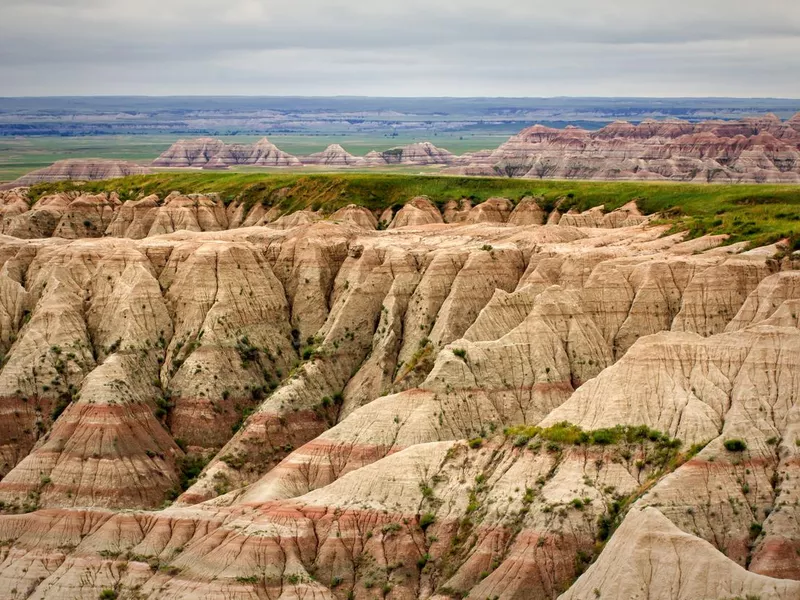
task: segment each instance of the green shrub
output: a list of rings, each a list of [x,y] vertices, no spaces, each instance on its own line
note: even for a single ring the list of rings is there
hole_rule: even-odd
[[[421,529],[425,530],[434,523],[436,519],[434,513],[424,513],[420,518],[419,524]]]
[[[458,348],[454,348],[456,349],[453,349],[453,354],[463,360],[467,360],[466,359],[467,354],[465,349]]]
[[[741,452],[747,449],[747,445],[745,441],[740,439],[729,439],[724,441],[724,445],[725,449],[731,452]]]
[[[761,533],[763,528],[761,524],[756,522],[752,522],[749,528],[750,536],[754,539],[758,537]]]
[[[615,436],[614,436],[612,431],[608,429],[600,429],[595,431],[591,435],[591,443],[599,445],[607,445],[612,444],[616,442]]]

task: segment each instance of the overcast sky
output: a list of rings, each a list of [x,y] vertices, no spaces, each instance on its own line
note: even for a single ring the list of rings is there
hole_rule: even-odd
[[[0,96],[22,95],[197,94],[258,95],[511,96],[767,96],[800,98],[800,0],[254,0],[0,0]]]

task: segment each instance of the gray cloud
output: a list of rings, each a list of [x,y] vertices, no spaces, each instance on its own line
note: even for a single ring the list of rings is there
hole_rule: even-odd
[[[0,0],[0,95],[91,94],[232,94],[521,95],[720,95],[800,97],[800,3],[783,0],[673,0],[668,3],[645,0],[562,0],[555,2],[508,0],[369,0],[225,0]]]

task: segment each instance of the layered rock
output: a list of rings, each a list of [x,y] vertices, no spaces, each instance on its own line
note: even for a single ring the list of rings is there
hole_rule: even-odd
[[[274,167],[301,166],[300,160],[293,156],[280,150],[265,137],[253,144],[227,144],[221,140],[209,138],[198,138],[193,140],[179,140],[152,162],[153,166],[171,168],[182,167],[217,168],[226,168],[237,165]]]
[[[523,197],[515,207],[508,219],[509,224],[516,226],[535,225],[540,225],[544,223],[546,215],[544,211],[534,198],[528,197]]]
[[[724,183],[800,182],[800,133],[796,116],[784,123],[774,115],[735,121],[709,121],[693,123],[676,120],[647,120],[637,124],[619,121],[593,132],[571,126],[559,129],[536,125],[520,132],[496,149],[465,154],[459,157],[428,142],[415,143],[382,151],[372,151],[364,157],[355,157],[336,144],[300,160],[279,150],[265,138],[255,144],[230,144],[208,138],[179,140],[152,163],[158,167],[226,168],[239,165],[290,167],[304,164],[342,168],[398,165],[421,166],[431,165],[448,167],[461,174],[536,178],[626,180],[667,180]]]
[[[344,167],[354,166],[363,164],[364,159],[353,155],[349,153],[339,144],[331,144],[326,149],[321,152],[302,157],[302,163],[306,165],[314,165]]]
[[[783,122],[772,114],[761,118],[730,122],[714,121],[695,123],[674,120],[658,121],[644,121],[638,124],[616,122],[593,132],[570,126],[562,130],[536,125],[514,136],[493,152],[463,156],[460,172],[471,175],[486,174],[514,177],[572,179],[629,179],[713,182],[800,182],[800,136],[792,121]]]
[[[449,165],[455,162],[455,156],[447,150],[437,147],[429,142],[421,142],[393,148],[383,151],[374,151],[367,154],[364,158],[365,163],[372,166],[389,165]]]
[[[73,180],[84,181],[92,181],[119,178],[134,175],[142,175],[150,173],[150,169],[133,162],[114,159],[69,159],[58,161],[47,167],[33,171],[19,178],[10,184],[9,187],[18,187],[35,185],[39,183],[48,183]]]
[[[363,207],[352,204],[338,210],[331,215],[330,219],[333,221],[339,221],[352,224],[365,229],[376,229],[378,225],[378,221],[374,215],[367,209]]]
[[[426,197],[421,196],[412,199],[397,212],[389,225],[389,229],[394,229],[402,227],[424,225],[438,223],[442,223],[443,219],[439,211],[433,203]]]
[[[111,196],[96,201],[114,214],[101,240],[62,220],[76,197],[61,196],[38,207],[53,211],[56,227],[83,240],[0,238],[0,344],[6,356],[0,373],[2,482],[0,595],[45,598],[347,597],[474,598],[694,597],[752,595],[783,600],[797,596],[800,577],[798,517],[800,301],[795,259],[775,246],[750,250],[715,237],[688,241],[647,224],[634,206],[559,215],[563,223],[543,226],[544,213],[533,199],[445,205],[446,220],[429,198],[417,198],[381,219],[392,229],[378,232],[374,213],[349,205],[330,217],[304,210],[281,216],[270,207],[222,203],[217,197],[176,194],[116,206]],[[9,221],[31,212],[21,191],[4,195]],[[178,496],[175,506],[152,511]]]
[[[641,511],[634,511],[629,515],[600,558],[559,600],[575,600],[594,596],[615,598],[681,600],[709,597],[723,598],[734,597],[755,597],[782,600],[796,597],[800,592],[800,582],[777,580],[751,573],[729,560],[711,545],[678,529],[654,508],[648,508]]]
[[[469,212],[465,220],[468,223],[503,223],[507,222],[514,208],[513,203],[509,200],[505,198],[491,198],[473,207]]]

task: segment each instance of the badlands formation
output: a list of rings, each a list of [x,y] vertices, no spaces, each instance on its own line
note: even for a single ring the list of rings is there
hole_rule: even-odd
[[[150,169],[129,161],[106,159],[69,159],[56,162],[48,167],[31,172],[18,179],[11,184],[7,184],[3,187],[14,187],[35,185],[39,183],[48,183],[71,180],[91,181],[124,177],[132,175],[141,175],[151,173]]]
[[[606,180],[629,179],[690,181],[722,183],[800,182],[800,114],[785,122],[773,115],[736,121],[711,121],[696,123],[681,121],[644,121],[638,125],[617,121],[593,133],[573,126],[560,130],[537,125],[523,131],[491,153],[478,153],[464,159],[468,164],[459,170],[466,174],[490,174],[539,179],[599,179]]]
[[[353,204],[330,214],[222,202],[215,196],[173,194],[122,202],[116,194],[45,196],[32,203],[25,188],[0,194],[0,347],[3,357],[0,373],[0,597],[18,599],[433,599],[728,599],[796,600],[800,594],[800,264],[783,245],[750,249],[715,236],[690,240],[649,223],[633,203],[611,212],[547,213],[535,199],[452,200],[440,207],[422,196],[378,215]]]
[[[199,138],[187,140],[180,140],[174,144],[152,163],[154,167],[178,168],[189,167],[208,169],[228,168],[232,166],[287,167],[311,166],[362,167],[396,165],[455,165],[456,157],[446,150],[438,148],[429,142],[416,143],[379,152],[374,150],[363,157],[357,157],[350,154],[340,144],[332,144],[321,152],[298,158],[280,150],[266,138],[252,145],[242,144],[227,144],[221,140],[209,138]]]
[[[212,169],[243,165],[282,167],[313,165],[366,168],[393,165],[421,166],[437,165],[452,173],[544,179],[663,180],[727,183],[800,183],[800,118],[799,114],[785,122],[773,115],[736,121],[710,121],[695,123],[680,120],[644,121],[638,124],[616,122],[596,131],[570,127],[558,129],[537,125],[524,130],[493,151],[488,150],[457,156],[428,142],[418,143],[356,157],[336,143],[322,152],[305,157],[295,157],[281,151],[265,138],[253,145],[229,144],[209,138],[178,141],[153,162],[154,167],[192,167]]]

